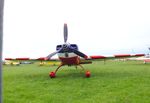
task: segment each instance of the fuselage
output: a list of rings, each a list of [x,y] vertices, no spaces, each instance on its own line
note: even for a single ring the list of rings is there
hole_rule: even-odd
[[[79,64],[80,60],[78,55],[77,55],[73,52],[71,52],[73,51],[68,49],[66,50],[65,49],[61,50],[58,54],[58,56],[61,61],[63,65],[75,65]],[[69,46],[72,46],[70,47],[76,50],[78,50],[78,46],[75,44],[69,44]],[[60,50],[58,49],[62,48],[63,45],[57,45],[56,48],[56,50]]]

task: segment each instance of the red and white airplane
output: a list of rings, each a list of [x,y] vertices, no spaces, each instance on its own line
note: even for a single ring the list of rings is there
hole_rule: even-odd
[[[65,65],[71,66],[75,66],[75,67],[79,66],[84,70],[85,70],[83,66],[80,64],[89,64],[93,62],[90,60],[97,59],[101,59],[106,60],[104,59],[120,58],[137,57],[144,56],[144,54],[136,54],[132,55],[128,54],[122,54],[110,56],[100,56],[102,55],[94,56],[89,56],[89,57],[85,54],[79,51],[77,44],[71,44],[67,42],[68,36],[68,29],[67,24],[64,24],[64,43],[60,45],[57,45],[56,47],[56,51],[48,55],[47,57],[35,59],[25,58],[18,58],[14,59],[10,58],[5,58],[5,60],[15,60],[24,61],[28,61],[32,60],[32,61],[36,60],[35,61],[39,60],[42,61],[52,61],[51,57],[57,54],[58,54],[58,58],[61,62],[59,66],[57,67],[55,71],[49,73],[49,75],[52,79],[53,78],[55,77],[57,72],[60,68],[61,67]],[[87,70],[85,74],[87,76],[85,77],[90,77],[90,75],[91,75],[89,70]]]

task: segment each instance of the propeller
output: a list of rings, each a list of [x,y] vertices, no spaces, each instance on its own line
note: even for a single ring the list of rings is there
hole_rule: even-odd
[[[79,56],[84,58],[87,59],[87,55],[86,55],[83,53],[77,50],[70,47],[69,47],[72,51],[73,52]]]
[[[83,53],[71,47],[70,44],[68,44],[66,43],[68,38],[68,29],[67,24],[64,24],[64,43],[60,49],[48,55],[46,58],[49,59],[56,54],[61,52],[63,49],[63,52],[67,52],[71,51],[75,53],[77,55],[86,59],[87,59],[87,56]]]

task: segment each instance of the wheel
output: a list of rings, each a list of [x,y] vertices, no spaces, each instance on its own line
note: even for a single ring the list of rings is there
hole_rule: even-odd
[[[51,78],[55,78],[55,72],[50,72],[49,75]]]
[[[88,79],[91,75],[90,71],[86,71],[85,75]]]

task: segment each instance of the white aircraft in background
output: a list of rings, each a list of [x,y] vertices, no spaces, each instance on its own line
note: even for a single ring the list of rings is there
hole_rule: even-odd
[[[147,63],[150,62],[150,53],[146,54],[145,55],[145,56],[134,58],[128,58],[128,60],[133,60],[144,61],[144,65],[145,64]],[[150,50],[150,46],[148,49]]]

